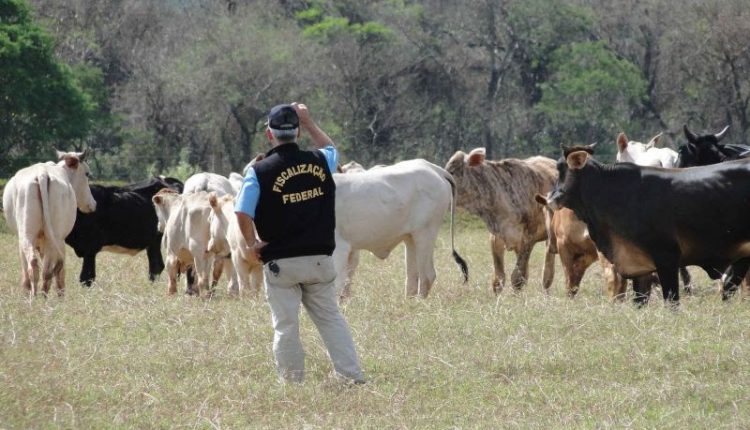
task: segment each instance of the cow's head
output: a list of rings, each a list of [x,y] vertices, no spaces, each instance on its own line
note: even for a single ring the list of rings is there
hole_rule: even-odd
[[[345,164],[342,166],[340,166],[341,170],[340,174],[341,173],[353,173],[364,172],[366,169],[360,164],[355,161],[349,161],[351,162]]]
[[[461,151],[457,151],[448,161],[444,169],[453,176],[456,186],[456,204],[460,206],[465,206],[475,204],[479,201],[482,191],[477,187],[477,183],[484,181],[483,174],[483,167],[488,166],[485,162],[485,148],[475,148],[467,154]]]
[[[221,197],[217,197],[215,193],[209,193],[208,198],[211,209],[209,216],[209,234],[208,251],[214,253],[221,254],[229,252],[229,245],[227,241],[227,235],[230,221],[230,217],[234,217],[234,197],[230,195],[225,195]]]
[[[656,147],[659,143],[662,137],[662,133],[660,133],[651,138],[649,142],[645,144],[638,142],[629,140],[624,132],[618,134],[616,141],[618,152],[616,156],[616,162],[629,162],[639,164],[638,160],[649,150]]]
[[[151,198],[154,205],[158,221],[158,225],[157,227],[159,232],[164,233],[166,226],[166,224],[169,219],[172,207],[176,201],[181,200],[181,195],[176,190],[169,188],[164,188],[158,192]]]
[[[485,148],[480,147],[472,150],[467,154],[461,151],[458,151],[451,157],[446,165],[445,169],[455,177],[459,177],[463,175],[464,170],[467,168],[473,168],[479,166],[484,163],[486,154]]]
[[[559,160],[557,165],[558,171],[558,181],[553,189],[547,196],[542,199],[537,198],[538,202],[544,204],[551,210],[558,210],[563,207],[569,207],[575,198],[580,194],[578,191],[579,182],[577,177],[580,170],[584,168],[593,154],[593,145],[583,146],[566,147],[561,145],[563,152],[563,157]]]
[[[715,164],[733,158],[724,151],[724,147],[720,142],[726,135],[729,126],[727,126],[721,131],[715,134],[697,135],[691,131],[685,124],[683,130],[686,138],[688,142],[678,148],[678,157],[677,167],[685,167]]]
[[[90,213],[96,210],[96,202],[91,192],[89,185],[89,178],[91,174],[89,166],[85,162],[87,151],[81,152],[64,152],[57,150],[58,161],[57,165],[61,167],[65,170],[67,177],[75,193],[78,209],[83,213]]]

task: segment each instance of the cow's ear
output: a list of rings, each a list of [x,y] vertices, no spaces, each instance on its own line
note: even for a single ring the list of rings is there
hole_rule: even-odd
[[[566,159],[568,167],[571,169],[581,169],[586,163],[590,156],[586,151],[577,151],[570,154]]]
[[[258,162],[264,159],[265,158],[265,154],[261,153],[257,155],[254,160],[256,161],[254,162]]]
[[[535,196],[535,200],[540,204],[544,206],[548,206],[548,202],[546,198],[542,195],[537,193]]]
[[[625,133],[621,131],[618,135],[617,140],[618,151],[620,152],[624,152],[627,148],[628,144],[628,139]]]
[[[344,173],[344,171],[341,165],[339,164],[337,164],[336,168],[336,172],[339,173]]]
[[[63,160],[63,159],[66,154],[67,153],[56,149],[55,151],[56,151],[57,160],[59,161]]]
[[[486,153],[485,148],[476,148],[471,151],[470,152],[467,157],[467,164],[471,167],[476,166],[481,164],[485,161],[485,157]]]
[[[651,138],[651,140],[647,143],[646,148],[651,148],[656,147],[659,143],[661,139],[663,133],[660,133]]]
[[[157,205],[161,205],[163,202],[163,197],[159,195],[154,195],[152,198],[152,202]]]
[[[77,169],[80,160],[79,159],[77,155],[67,154],[63,157],[66,167],[67,167],[71,169]]]

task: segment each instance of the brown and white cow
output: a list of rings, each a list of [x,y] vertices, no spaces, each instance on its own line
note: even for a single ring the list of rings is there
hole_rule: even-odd
[[[41,259],[42,290],[45,295],[49,290],[51,279],[55,278],[59,296],[64,293],[65,283],[64,265],[65,253],[65,238],[73,228],[76,217],[76,207],[84,213],[90,213],[96,210],[96,204],[89,187],[88,178],[90,171],[85,161],[86,152],[58,152],[59,163],[41,163],[19,170],[7,183],[3,193],[3,210],[9,228],[18,234],[21,263],[21,285],[32,294],[37,293],[40,269],[38,254]]]
[[[544,215],[544,211],[535,200],[535,194],[546,195],[552,188],[557,178],[556,162],[550,158],[538,156],[521,160],[511,158],[498,161],[485,160],[485,148],[476,148],[468,154],[458,150],[450,159],[446,165],[446,169],[455,179],[458,191],[456,204],[482,219],[490,232],[494,266],[493,290],[498,293],[505,287],[504,253],[506,249],[514,251],[517,255],[517,262],[511,277],[511,285],[518,290],[527,282],[529,257],[535,244],[547,238]],[[546,291],[552,283],[554,267],[554,255],[548,251],[545,258],[543,285]]]
[[[572,298],[577,294],[583,276],[590,265],[599,260],[606,280],[608,293],[611,299],[623,300],[627,284],[625,279],[615,272],[613,266],[597,249],[593,241],[590,237],[585,223],[578,219],[573,211],[567,208],[561,208],[557,210],[553,210],[547,206],[547,198],[537,193],[536,198],[537,202],[544,206],[546,210],[546,219],[549,238],[548,245],[552,252],[558,253],[566,276],[566,288],[568,296]]]
[[[454,181],[450,174],[440,167],[421,159],[402,161],[394,165],[348,174],[333,174],[336,185],[336,248],[333,254],[334,263],[337,273],[336,286],[343,299],[350,294],[351,277],[358,262],[358,251],[362,249],[369,250],[379,258],[385,259],[399,243],[404,242],[406,246],[406,296],[426,297],[436,278],[433,257],[435,243],[446,212],[451,208],[451,234],[453,223]],[[468,275],[466,264],[454,250],[452,233],[451,242],[454,258],[462,269],[465,279]]]
[[[209,238],[209,229],[208,220],[211,210],[208,193],[202,191],[186,195],[182,195],[170,189],[163,189],[152,198],[157,214],[159,231],[163,233],[162,243],[167,252],[168,294],[174,294],[177,290],[177,274],[191,267],[195,270],[196,281],[194,287],[187,291],[199,295],[203,290],[208,290],[208,281],[210,269],[215,256],[208,248]]]
[[[209,251],[219,255],[230,255],[232,265],[238,281],[238,285],[235,291],[230,283],[230,293],[238,293],[247,289],[256,296],[263,283],[263,275],[262,262],[258,260],[248,252],[249,248],[240,230],[234,210],[234,198],[230,196],[217,197],[213,194],[209,194],[209,201],[212,211],[209,217],[210,231],[210,239],[208,245]]]

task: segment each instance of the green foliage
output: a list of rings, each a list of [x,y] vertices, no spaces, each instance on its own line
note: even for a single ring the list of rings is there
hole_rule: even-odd
[[[0,0],[0,149],[22,159],[14,162],[4,157],[0,165],[0,173],[9,174],[21,164],[48,159],[40,150],[53,142],[64,142],[85,137],[92,125],[92,114],[96,107],[95,103],[83,88],[72,69],[54,58],[52,40],[46,32],[32,21],[30,10],[25,0]]]
[[[193,165],[189,162],[190,154],[189,148],[184,148],[180,152],[179,162],[175,165],[159,171],[154,163],[149,168],[149,172],[151,176],[162,175],[179,179],[184,182],[186,180],[191,176],[203,170],[199,166]]]
[[[393,32],[385,25],[376,21],[357,22],[353,23],[346,17],[326,15],[324,11],[318,6],[314,6],[298,13],[295,16],[300,23],[304,26],[303,34],[308,37],[325,40],[335,37],[346,36],[352,36],[361,42],[368,42],[384,40],[391,36]]]
[[[565,45],[554,52],[552,59],[552,75],[550,81],[542,84],[543,97],[535,109],[547,119],[547,144],[554,145],[560,142],[569,143],[591,143],[591,141],[611,139],[617,129],[623,129],[630,120],[630,114],[646,97],[646,84],[637,67],[626,60],[618,58],[603,42],[584,42]]]

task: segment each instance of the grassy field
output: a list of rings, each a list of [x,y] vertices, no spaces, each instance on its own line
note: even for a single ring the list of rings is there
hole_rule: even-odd
[[[560,263],[550,296],[541,291],[542,246],[535,247],[530,283],[520,294],[507,291],[497,298],[490,292],[491,266],[487,233],[476,222],[464,220],[457,231],[457,249],[470,263],[470,284],[462,286],[459,270],[450,258],[447,227],[437,246],[438,282],[427,300],[403,298],[403,252],[400,247],[384,262],[364,253],[354,286],[354,296],[343,308],[353,332],[369,383],[363,386],[345,386],[333,379],[325,350],[310,320],[304,315],[302,334],[307,353],[307,373],[304,385],[279,385],[272,361],[270,315],[263,297],[230,298],[222,288],[212,300],[166,296],[166,280],[148,283],[145,254],[132,257],[101,253],[98,260],[98,285],[88,290],[76,284],[80,262],[69,249],[66,267],[69,286],[65,298],[28,299],[20,292],[16,238],[0,227],[0,428],[546,428],[750,428],[750,303],[737,300],[722,304],[713,285],[696,269],[697,294],[685,298],[677,313],[664,308],[659,298],[643,309],[607,302],[599,266],[592,266],[576,299],[566,299]]]

